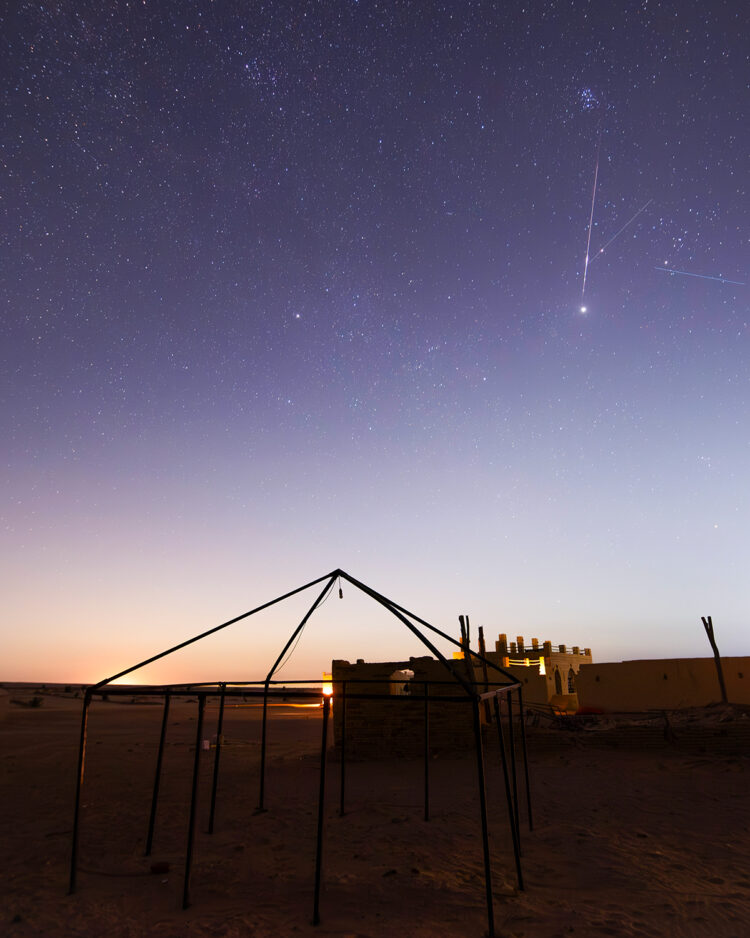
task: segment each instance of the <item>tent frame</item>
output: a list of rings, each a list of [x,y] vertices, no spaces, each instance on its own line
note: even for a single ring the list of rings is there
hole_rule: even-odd
[[[408,705],[423,700],[425,821],[429,821],[429,703],[436,702],[471,706],[472,712],[481,826],[488,927],[489,938],[495,938],[484,758],[480,708],[492,704],[502,762],[504,784],[519,890],[524,888],[520,857],[520,826],[514,719],[519,724],[529,830],[533,829],[522,686],[512,674],[412,612],[343,571],[339,568],[121,671],[85,689],[82,708],[70,860],[69,894],[76,893],[77,879],[81,796],[84,779],[89,707],[95,695],[163,697],[164,703],[145,853],[147,857],[151,853],[157,809],[163,757],[171,700],[176,697],[197,697],[198,709],[188,832],[183,885],[183,909],[188,907],[197,806],[200,757],[206,700],[219,695],[219,711],[213,771],[208,833],[213,834],[225,703],[227,697],[263,697],[263,708],[258,812],[265,811],[265,782],[267,711],[271,687],[282,683],[273,677],[290,647],[336,583],[345,580],[381,605],[405,625],[445,668],[451,680],[417,682],[423,686],[422,697],[365,693],[357,691],[356,684],[391,683],[350,679],[334,682],[340,687],[335,696],[342,701],[340,813],[345,814],[346,704],[348,700],[386,700]],[[112,682],[225,628],[323,582],[323,588],[296,627],[263,681],[205,682],[187,684],[112,686]],[[327,741],[330,698],[324,695],[323,708],[314,886],[313,924],[319,924]],[[467,662],[471,659],[495,671],[502,680],[482,683],[483,693],[471,679],[471,668],[463,678],[418,626],[462,649]],[[320,699],[320,692],[302,687],[289,691],[289,685],[315,684],[313,680],[284,682],[285,697]],[[465,693],[459,696],[441,693],[439,687],[458,683]],[[501,700],[507,703],[508,727],[508,753],[503,730]],[[517,694],[517,709],[512,706],[513,693]]]

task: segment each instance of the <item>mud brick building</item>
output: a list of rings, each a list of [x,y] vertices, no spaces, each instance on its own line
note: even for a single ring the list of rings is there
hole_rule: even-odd
[[[430,752],[451,751],[474,746],[472,706],[465,689],[438,660],[428,656],[399,661],[371,663],[360,659],[353,664],[345,660],[333,660],[332,668],[334,742],[340,748],[343,715],[342,696],[346,692],[346,758],[360,759],[381,758],[390,756],[421,757],[424,751],[424,694],[428,695]],[[467,679],[466,665],[463,660],[449,662],[454,672]],[[383,699],[367,700],[352,699],[349,695],[357,693],[378,695]],[[456,703],[429,699],[435,697],[455,697]]]
[[[495,650],[486,652],[487,659],[508,671],[523,684],[524,701],[534,704],[549,704],[567,709],[578,709],[576,681],[581,666],[593,662],[591,648],[569,647],[564,644],[554,645],[549,641],[539,642],[538,638],[532,638],[530,644],[526,644],[523,636],[518,636],[514,642],[508,642],[507,635],[501,632],[495,645]],[[477,680],[481,683],[480,668],[476,668]],[[463,654],[458,651],[453,657]]]
[[[474,745],[472,708],[465,689],[437,659],[427,656],[398,661],[376,662],[333,660],[332,669],[334,743],[340,749],[344,708],[341,700],[346,693],[346,758],[365,759],[392,756],[421,757],[424,750],[424,695],[428,696],[430,750],[435,753],[461,750]],[[484,653],[487,660],[508,672],[522,684],[525,702],[575,710],[578,706],[575,681],[581,665],[592,661],[591,649],[539,643],[535,638],[527,647],[522,636],[509,643],[505,634],[500,634],[494,650]],[[473,682],[479,692],[496,683],[507,683],[501,674],[474,661],[470,668],[462,651],[457,651],[449,663],[453,673]],[[376,695],[379,699],[357,700],[352,694]],[[435,699],[441,697],[458,698],[457,703]],[[485,719],[483,707],[480,716]]]

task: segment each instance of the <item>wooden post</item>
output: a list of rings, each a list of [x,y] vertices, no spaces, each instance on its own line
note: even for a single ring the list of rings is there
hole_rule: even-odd
[[[473,666],[470,649],[470,631],[469,616],[460,615],[459,620],[461,629],[464,660],[464,664],[468,681],[470,685],[474,685],[475,681]]]
[[[478,626],[478,638],[479,652],[483,659],[486,657],[486,649],[483,626]],[[484,685],[484,692],[487,693],[489,689],[488,672],[486,660],[482,660],[482,669]],[[485,719],[487,723],[491,723],[491,714],[489,700],[484,700]]]
[[[709,640],[714,655],[722,702],[726,704],[728,701],[721,663],[720,654],[715,641],[712,620],[712,616],[701,617],[702,622]]]

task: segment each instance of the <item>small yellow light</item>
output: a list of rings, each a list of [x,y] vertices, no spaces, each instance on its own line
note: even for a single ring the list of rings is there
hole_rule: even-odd
[[[543,657],[539,657],[539,674],[543,676],[547,674],[546,673],[545,661]]]
[[[333,685],[330,683],[325,683],[322,687],[322,692],[324,696],[332,697],[333,693]]]

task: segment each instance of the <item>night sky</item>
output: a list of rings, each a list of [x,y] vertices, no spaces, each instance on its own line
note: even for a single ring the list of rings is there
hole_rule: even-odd
[[[454,634],[462,612],[494,638],[500,631],[592,647],[595,660],[711,654],[699,617],[711,613],[722,654],[750,654],[748,611],[750,436],[748,13],[742,2],[412,2],[110,2],[14,3],[2,19],[2,472],[2,679],[96,680],[335,568],[341,567]],[[381,658],[419,653],[413,641],[345,589],[313,619],[283,676],[317,676],[333,657]],[[314,596],[284,610],[141,678],[159,680],[260,678]]]

